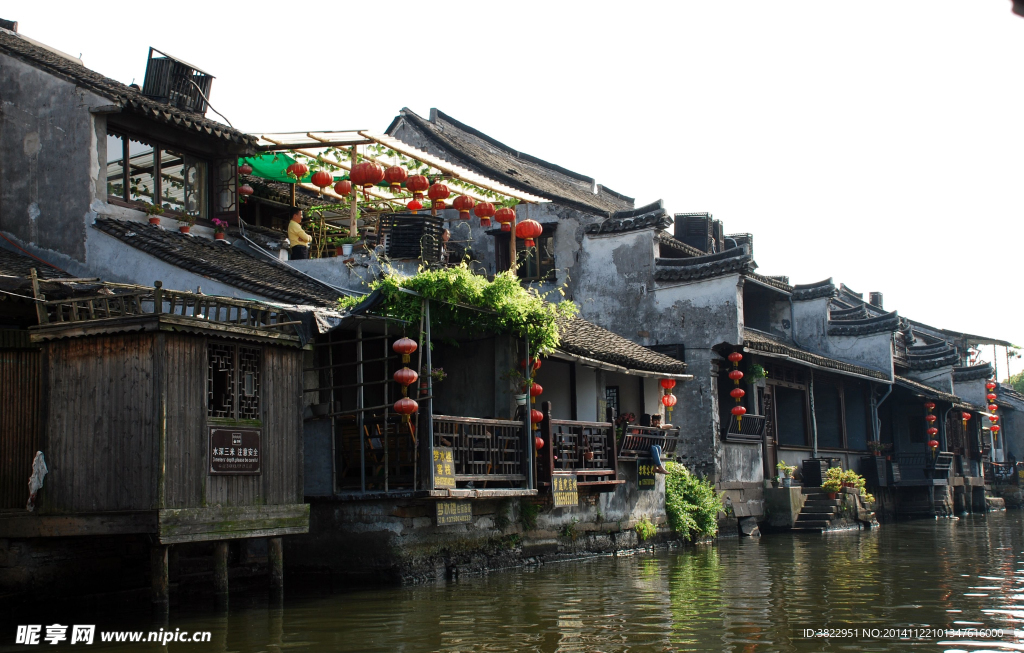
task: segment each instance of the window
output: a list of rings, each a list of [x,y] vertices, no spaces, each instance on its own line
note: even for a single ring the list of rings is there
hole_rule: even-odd
[[[524,281],[555,281],[555,270],[553,229],[545,226],[545,232],[535,240],[535,248],[526,248],[525,241],[521,239],[516,239],[517,274],[518,278]],[[496,232],[495,237],[495,272],[510,270],[510,234],[506,232]]]
[[[852,450],[866,451],[869,428],[869,404],[865,384],[847,381],[844,385],[844,404],[846,420],[846,426],[847,448]]]
[[[775,398],[778,440],[780,445],[807,446],[807,431],[805,397],[805,391],[782,386],[775,386],[774,391]]]
[[[108,198],[125,202],[141,202],[157,204],[172,215],[186,215],[199,219],[208,218],[208,167],[205,161],[182,153],[170,150],[136,138],[112,132],[107,134],[107,158],[106,165]],[[234,202],[229,198],[221,198],[226,210],[233,210]]]
[[[261,372],[261,349],[255,348],[216,343],[208,345],[207,409],[207,417],[242,420],[261,420],[260,406]]]
[[[814,407],[818,446],[824,448],[842,448],[843,444],[842,421],[842,407],[840,395],[840,386],[831,383],[816,381],[814,385]]]
[[[606,403],[607,407],[613,409],[615,417],[619,415],[619,386],[606,386]]]

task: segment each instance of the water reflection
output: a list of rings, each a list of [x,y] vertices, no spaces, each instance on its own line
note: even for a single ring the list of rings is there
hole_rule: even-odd
[[[283,604],[262,594],[232,596],[229,606],[218,607],[213,597],[174,606],[169,617],[153,618],[144,606],[125,607],[96,604],[71,608],[26,608],[23,614],[0,616],[0,650],[25,650],[11,645],[17,623],[96,623],[99,630],[211,631],[213,640],[205,644],[169,644],[166,649],[188,651],[291,651],[444,652],[725,651],[744,653],[787,651],[1024,650],[1024,644],[1013,648],[1015,629],[1024,617],[1024,515],[1013,512],[961,519],[904,523],[869,532],[823,535],[772,535],[756,540],[724,540],[719,546],[641,556],[605,557],[416,587],[345,591],[335,594],[291,589]],[[824,639],[804,636],[807,629],[878,629],[869,636]],[[901,641],[889,629],[961,628],[961,632]],[[97,641],[90,650],[134,650],[139,647]],[[1002,643],[966,629],[1003,629]]]

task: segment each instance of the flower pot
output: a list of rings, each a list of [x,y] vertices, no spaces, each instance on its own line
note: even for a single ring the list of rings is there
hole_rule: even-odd
[[[828,492],[827,494],[830,500],[835,500],[837,495],[837,493],[835,492]]]
[[[221,232],[215,232],[214,236],[216,240],[224,240],[225,238],[225,233]]]
[[[351,256],[353,248],[353,244],[343,244],[341,247],[343,256]]]
[[[593,451],[586,451],[583,456],[585,461],[591,461],[594,459],[594,455]]]
[[[788,477],[785,477],[781,479],[781,483],[783,488],[788,488],[792,487],[792,479]]]
[[[516,403],[519,405],[525,405],[527,402],[528,394],[516,394],[515,397]]]
[[[873,452],[874,456],[879,457],[881,456],[881,452],[879,451],[875,451]]]
[[[182,225],[184,226],[179,226],[179,232],[185,234],[189,234],[190,232],[190,226],[188,225]]]
[[[149,224],[157,226],[161,225],[160,224],[160,218],[156,216],[151,216],[148,218]]]

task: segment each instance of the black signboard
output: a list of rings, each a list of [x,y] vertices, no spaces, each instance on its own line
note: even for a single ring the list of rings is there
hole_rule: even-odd
[[[578,507],[578,493],[577,478],[575,474],[553,474],[552,479],[553,503],[554,507]]]
[[[453,451],[452,447],[435,447],[433,453],[433,462],[432,466],[433,482],[434,489],[442,489],[447,488],[452,489],[456,488]]]
[[[468,523],[472,521],[472,504],[468,501],[438,501],[436,504],[436,525],[442,525],[464,523]]]
[[[642,491],[651,491],[655,489],[656,481],[655,468],[652,461],[646,462],[642,461],[638,461],[638,474],[637,479],[638,485],[638,489]]]
[[[211,427],[209,440],[210,444],[209,457],[210,461],[209,474],[214,475],[261,475],[261,434],[260,429]]]

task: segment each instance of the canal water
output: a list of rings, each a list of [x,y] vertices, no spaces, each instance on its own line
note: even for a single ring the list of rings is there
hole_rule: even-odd
[[[217,611],[211,598],[173,607],[166,621],[154,621],[146,606],[30,607],[16,617],[18,623],[65,623],[96,624],[96,642],[84,650],[159,650],[159,644],[100,643],[98,632],[118,630],[210,631],[209,644],[171,643],[166,648],[178,651],[360,651],[380,653],[541,651],[729,651],[741,653],[785,651],[965,651],[1024,650],[1024,644],[1014,644],[1014,626],[1024,613],[1024,512],[1012,511],[961,518],[898,523],[870,531],[824,534],[771,534],[758,539],[723,540],[715,546],[583,560],[501,572],[432,585],[327,591],[290,589],[282,604],[273,604],[264,594],[232,595],[230,609]],[[30,650],[13,645],[15,626],[6,615],[0,650]],[[44,643],[34,648],[57,649]]]

